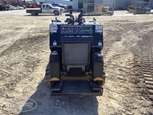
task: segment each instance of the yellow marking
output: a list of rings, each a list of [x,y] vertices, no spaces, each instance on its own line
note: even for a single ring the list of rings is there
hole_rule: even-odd
[[[51,81],[59,81],[59,78],[55,77],[54,77],[49,80]]]
[[[77,77],[67,76],[62,75],[61,78],[61,80],[64,80],[62,81],[67,80],[91,80],[91,76],[83,76],[79,77],[81,76]]]
[[[102,81],[104,80],[100,77],[96,77],[95,79],[94,77],[94,81]]]

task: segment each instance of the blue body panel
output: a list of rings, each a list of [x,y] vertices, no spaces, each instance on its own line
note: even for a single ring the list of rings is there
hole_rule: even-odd
[[[63,22],[57,22],[55,23],[50,25],[50,49],[60,48],[62,46],[62,42],[65,40],[67,40],[67,42],[90,42],[92,44],[92,48],[99,48],[101,50],[103,46],[103,29],[102,31],[97,29],[100,25],[100,29],[104,27],[98,23],[95,23],[91,22],[93,23],[87,22],[89,23],[84,23],[84,25],[67,25],[67,23]],[[53,46],[53,43],[55,39],[57,43],[57,45],[55,46]],[[100,41],[102,42],[102,46],[99,46],[98,43]],[[55,25],[55,30],[53,30],[51,26],[54,25]]]

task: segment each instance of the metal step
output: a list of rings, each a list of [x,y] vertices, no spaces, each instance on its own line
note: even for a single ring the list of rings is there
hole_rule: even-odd
[[[96,90],[92,90],[94,89],[92,88],[89,81],[62,81],[62,87],[60,91],[51,90],[51,96],[67,95],[90,95],[101,96],[103,92],[103,88],[100,88],[99,91],[96,84]]]

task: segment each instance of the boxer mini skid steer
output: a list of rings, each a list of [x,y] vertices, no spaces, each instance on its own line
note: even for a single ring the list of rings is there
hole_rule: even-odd
[[[84,18],[83,17],[83,11],[81,11],[76,20],[74,17],[71,10],[70,10],[70,14],[65,15],[70,17],[65,20],[63,22],[57,19],[51,21],[53,22],[50,25],[50,49],[51,51],[49,64],[50,68],[50,81],[49,81],[51,89],[51,95],[93,95],[98,96],[102,95],[103,91],[103,87],[105,80],[104,72],[103,68],[104,64],[103,57],[101,51],[103,47],[103,26],[99,23],[98,23],[94,17],[92,22],[86,22]]]

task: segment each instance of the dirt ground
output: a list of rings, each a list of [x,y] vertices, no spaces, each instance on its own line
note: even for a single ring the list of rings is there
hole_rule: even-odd
[[[101,22],[104,27],[104,46],[103,53],[105,62],[106,82],[104,86],[104,91],[103,96],[64,96],[50,97],[50,90],[46,83],[45,74],[50,52],[49,47],[49,25],[54,17],[55,16],[49,15],[31,16],[25,13],[25,10],[21,11],[14,11],[0,12],[0,84],[0,115],[14,115],[18,114],[23,115],[153,115],[153,44],[153,15],[120,16],[106,16],[96,17],[97,21]],[[25,112],[24,109],[24,105],[27,100],[33,100],[37,106],[33,110]],[[65,20],[65,16],[59,16],[58,19]],[[93,17],[86,17],[86,20],[91,21]]]

